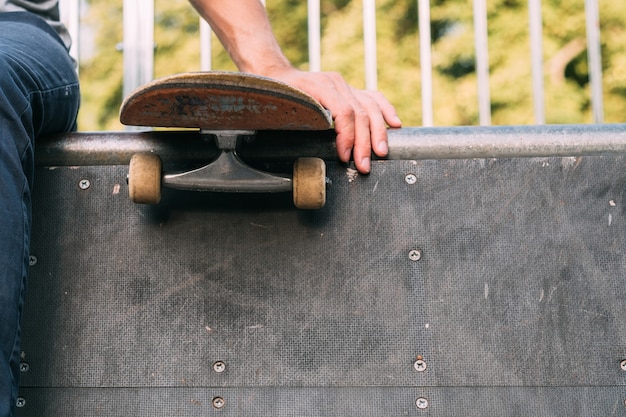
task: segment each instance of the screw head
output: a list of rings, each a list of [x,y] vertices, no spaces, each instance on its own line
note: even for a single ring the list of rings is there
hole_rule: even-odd
[[[21,408],[25,407],[26,403],[26,402],[25,398],[21,397],[18,397],[16,401],[16,406],[17,408]]]
[[[420,249],[414,249],[409,252],[409,259],[412,261],[418,261],[421,259],[422,255],[422,253]]]
[[[622,360],[621,359],[620,366],[620,367],[622,371],[626,371],[626,359]]]
[[[423,397],[419,397],[416,401],[416,405],[418,409],[423,410],[427,408],[429,404],[427,399]]]
[[[415,370],[419,372],[423,372],[427,369],[427,365],[425,361],[421,359],[418,359],[414,364],[414,366]]]
[[[36,256],[32,255],[30,255],[29,258],[29,266],[35,266],[37,264],[38,260]]]
[[[82,190],[87,190],[89,187],[90,189],[90,181],[86,179],[82,179],[79,183],[79,188]]]
[[[221,373],[225,372],[226,368],[226,364],[222,361],[216,361],[213,365],[213,370],[217,373]]]
[[[407,184],[412,185],[416,183],[417,181],[417,176],[414,174],[410,173],[405,176],[405,180]]]
[[[28,372],[30,368],[28,363],[26,362],[21,362],[20,365],[19,370],[20,368],[20,372],[24,373]]]
[[[212,404],[214,408],[218,409],[222,409],[225,405],[225,400],[221,397],[214,397],[212,401]]]

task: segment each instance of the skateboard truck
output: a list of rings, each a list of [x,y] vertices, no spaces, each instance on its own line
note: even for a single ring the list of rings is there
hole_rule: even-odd
[[[157,204],[161,198],[161,186],[175,189],[197,191],[251,193],[261,193],[292,192],[295,206],[302,209],[318,209],[323,207],[325,203],[327,177],[324,160],[317,158],[300,158],[294,163],[293,178],[257,170],[241,160],[237,152],[237,147],[241,140],[254,135],[254,131],[201,131],[202,137],[214,136],[220,153],[216,159],[203,167],[178,173],[162,174],[162,160],[157,154],[147,153],[135,154],[131,159],[128,178],[130,198],[134,203],[149,204]]]
[[[126,125],[186,128],[199,128],[201,138],[214,137],[220,153],[216,159],[201,168],[177,173],[163,173],[160,156],[152,153],[135,154],[131,159],[128,179],[130,198],[135,203],[155,204],[160,201],[162,186],[186,190],[221,192],[293,192],[293,200],[296,207],[304,209],[318,209],[324,206],[326,197],[326,168],[323,160],[318,158],[300,158],[295,162],[292,177],[283,176],[261,171],[250,166],[238,156],[237,149],[242,139],[254,136],[256,131],[291,130],[326,130],[332,128],[332,117],[315,99],[303,92],[278,81],[249,74],[221,72],[200,72],[179,74],[156,80],[141,87],[126,97],[120,111],[120,121]]]
[[[216,160],[200,168],[191,171],[175,174],[163,175],[162,184],[167,187],[185,190],[195,190],[199,189],[216,192],[287,192],[292,190],[291,178],[272,174],[255,169],[241,160],[236,149],[241,138],[254,135],[254,131],[202,131],[201,135],[213,134],[220,153]]]

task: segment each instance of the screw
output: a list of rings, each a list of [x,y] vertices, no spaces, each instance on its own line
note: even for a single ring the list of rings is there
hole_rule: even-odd
[[[79,188],[83,190],[87,190],[90,186],[90,181],[86,179],[82,179],[79,183]]]
[[[25,362],[21,362],[20,365],[20,372],[25,373],[29,371],[29,364]]]
[[[36,265],[38,260],[36,256],[32,255],[30,255],[29,258],[29,266],[31,266],[31,267]]]
[[[425,361],[421,359],[418,359],[414,364],[414,366],[415,370],[419,372],[423,372],[427,369],[427,365]]]
[[[409,252],[409,259],[412,261],[419,261],[422,257],[422,253],[420,249],[414,249]]]
[[[407,184],[412,185],[416,183],[417,181],[417,176],[414,174],[410,174],[412,173],[405,175],[405,180]]]
[[[620,362],[620,367],[622,371],[626,371],[626,359],[625,359]]]
[[[213,370],[217,373],[221,373],[225,372],[226,368],[226,366],[224,362],[222,361],[216,361],[213,365]]]
[[[215,397],[214,399],[213,397],[212,403],[213,407],[217,409],[222,409],[225,405],[225,400],[221,397]]]
[[[423,397],[419,397],[418,399],[417,397],[416,404],[417,408],[422,410],[427,408],[429,404],[427,399]]]
[[[26,402],[25,398],[21,397],[18,397],[16,401],[16,407],[21,408],[25,407],[26,403]]]

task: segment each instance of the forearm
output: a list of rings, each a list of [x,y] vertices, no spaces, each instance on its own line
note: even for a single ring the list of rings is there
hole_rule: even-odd
[[[291,66],[283,54],[274,36],[264,8],[259,0],[189,0],[202,17],[209,23],[240,71],[266,75]]]

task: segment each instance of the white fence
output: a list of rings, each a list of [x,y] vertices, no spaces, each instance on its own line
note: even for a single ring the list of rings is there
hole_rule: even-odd
[[[123,0],[124,14],[124,38],[123,42],[124,64],[124,95],[153,78],[154,24],[154,0]],[[489,63],[487,33],[487,0],[473,0],[476,66],[478,87],[479,121],[481,125],[491,125],[491,101],[489,87]],[[587,44],[593,116],[594,123],[602,123],[604,118],[598,0],[585,0]],[[531,47],[532,79],[535,124],[545,124],[545,119],[541,0],[528,0]],[[433,126],[433,107],[430,14],[430,0],[417,0],[419,13],[419,36],[422,94],[422,118],[424,126]],[[376,0],[362,0],[365,56],[364,69],[367,89],[377,89]],[[309,68],[313,71],[321,70],[321,59],[320,0],[308,0]],[[61,13],[75,42],[72,53],[77,60],[79,50],[80,0],[61,0]],[[211,70],[211,56],[210,29],[206,23],[201,22],[201,70]]]

